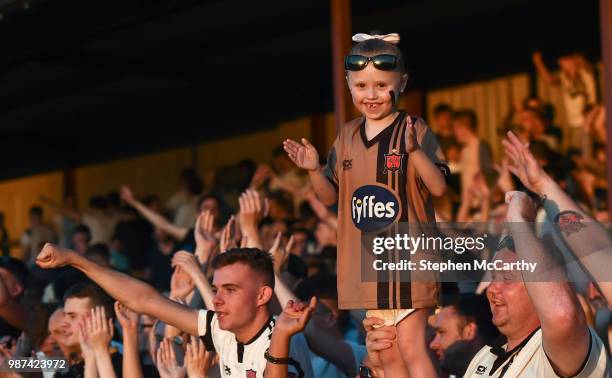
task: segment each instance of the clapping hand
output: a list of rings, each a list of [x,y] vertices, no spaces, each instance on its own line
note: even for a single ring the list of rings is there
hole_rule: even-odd
[[[320,169],[319,155],[316,149],[309,141],[304,138],[302,138],[300,143],[294,140],[288,139],[283,142],[283,146],[289,157],[298,167],[311,171],[315,171]]]

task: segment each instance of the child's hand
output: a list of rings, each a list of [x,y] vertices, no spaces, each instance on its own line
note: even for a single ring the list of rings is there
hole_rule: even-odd
[[[283,143],[284,148],[291,160],[299,167],[311,171],[315,171],[320,169],[319,156],[316,149],[309,141],[304,138],[302,138],[300,143],[290,139],[285,140]]]
[[[408,130],[406,136],[406,148],[408,153],[414,152],[416,150],[420,148],[420,146],[418,142],[415,128],[414,124],[411,124],[408,128]]]

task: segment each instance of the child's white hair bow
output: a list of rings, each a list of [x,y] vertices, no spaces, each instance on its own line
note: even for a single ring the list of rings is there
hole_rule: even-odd
[[[352,36],[352,41],[357,42],[361,42],[372,39],[380,39],[386,42],[393,44],[398,44],[400,40],[400,37],[398,33],[393,33],[382,35],[371,35],[364,33],[358,33]]]

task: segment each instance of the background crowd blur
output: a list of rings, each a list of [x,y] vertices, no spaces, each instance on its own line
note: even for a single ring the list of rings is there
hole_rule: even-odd
[[[84,186],[91,195],[87,198],[68,195],[59,201],[57,193],[33,197],[30,211],[16,215],[13,208],[0,217],[0,240],[3,257],[0,268],[3,291],[34,311],[31,326],[25,330],[32,348],[50,353],[61,345],[62,322],[55,324],[51,316],[75,284],[86,282],[86,278],[74,270],[44,271],[34,266],[35,256],[48,241],[75,250],[102,265],[109,266],[148,281],[160,291],[176,297],[181,290],[194,291],[193,282],[175,271],[171,265],[173,253],[183,250],[194,252],[195,244],[193,228],[199,212],[207,210],[215,215],[215,230],[219,231],[238,210],[238,196],[248,189],[256,189],[269,200],[269,212],[259,225],[264,250],[272,248],[277,234],[281,232],[283,245],[292,239],[289,255],[283,270],[294,291],[306,299],[312,293],[335,300],[336,213],[317,200],[310,188],[307,176],[292,164],[280,145],[281,140],[306,131],[298,126],[286,136],[287,125],[259,139],[254,135],[248,140],[261,144],[245,152],[236,149],[230,140],[218,145],[204,158],[225,160],[227,164],[211,169],[189,167],[189,159],[176,158],[183,152],[170,153],[182,164],[154,167],[161,154],[149,161],[150,168],[133,177],[125,169],[113,177],[110,173],[118,162],[96,167],[82,174],[81,181],[105,171],[100,187]],[[532,56],[535,75],[522,74],[430,92],[426,98],[427,110],[424,117],[436,135],[451,168],[450,188],[444,196],[435,200],[436,215],[440,222],[503,222],[505,214],[504,192],[524,189],[511,174],[501,151],[500,140],[507,131],[512,131],[524,141],[546,171],[586,210],[601,222],[609,221],[609,205],[607,201],[605,109],[601,101],[601,69],[578,52],[568,52],[547,62],[537,50]],[[478,322],[486,340],[498,336],[490,322],[489,310],[463,288],[448,284],[443,293],[453,316],[463,316]],[[581,288],[581,302],[590,322],[608,344],[608,319],[603,314],[608,308],[591,284]],[[343,338],[361,347],[360,363],[365,353],[360,311],[345,312],[330,308],[338,331]],[[2,354],[16,353],[17,339],[23,330],[0,318],[0,336],[4,336]],[[446,311],[439,320],[432,319],[431,347],[441,360],[451,343],[440,342]],[[141,319],[141,335],[146,338],[154,319]],[[153,183],[157,180],[165,190],[161,193]],[[143,363],[151,365],[151,361],[144,352]],[[254,150],[268,152],[257,156],[250,153]],[[20,227],[8,214],[19,218]],[[150,345],[143,342],[143,352]]]

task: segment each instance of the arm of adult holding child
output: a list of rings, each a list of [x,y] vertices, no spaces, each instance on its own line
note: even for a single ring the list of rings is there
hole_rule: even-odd
[[[284,140],[283,146],[290,159],[299,167],[307,170],[313,189],[318,197],[325,205],[330,206],[336,203],[338,194],[336,189],[325,174],[324,170],[319,161],[319,155],[315,147],[306,139],[302,137],[301,143],[290,139]],[[328,161],[327,164],[334,164],[334,162]],[[333,150],[330,155],[333,155]]]
[[[179,304],[163,296],[153,287],[139,280],[119,272],[99,265],[73,251],[59,247],[48,242],[37,257],[37,265],[44,269],[58,268],[65,266],[71,266],[81,271],[97,284],[112,297],[134,311],[152,316],[183,331],[194,335],[198,335],[198,311]]]
[[[444,195],[447,187],[445,176],[440,169],[435,163],[439,158],[442,158],[440,150],[436,140],[428,126],[419,120],[415,123],[409,125],[406,134],[406,149],[409,155],[419,176],[431,194],[438,197]]]
[[[609,268],[612,264],[612,241],[606,229],[578,206],[561,188],[550,176],[545,173],[525,144],[521,141],[510,131],[502,142],[506,153],[510,160],[509,169],[528,189],[544,198],[544,207],[548,216],[557,223],[559,233],[570,249],[600,288],[608,303],[612,303],[612,285]]]
[[[397,343],[397,336],[395,327],[387,326],[376,328],[374,327],[384,325],[384,320],[374,317],[370,317],[363,320],[363,325],[366,331],[366,347],[372,367],[377,376],[404,378],[409,377],[408,372],[401,356]]]

